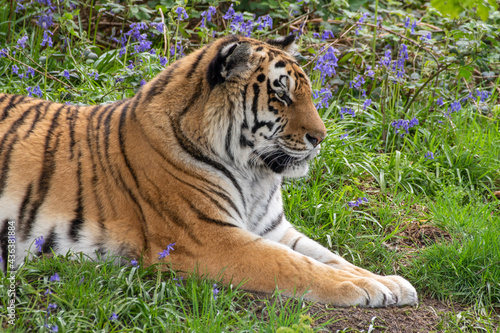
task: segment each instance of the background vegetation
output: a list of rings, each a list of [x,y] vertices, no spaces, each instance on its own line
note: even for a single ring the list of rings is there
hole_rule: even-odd
[[[357,265],[382,274],[402,274],[416,286],[423,300],[435,298],[469,307],[467,311],[441,323],[442,331],[497,331],[500,302],[500,231],[499,202],[493,194],[500,189],[499,73],[500,59],[499,28],[500,16],[495,1],[391,0],[283,1],[279,0],[230,2],[218,1],[89,1],[64,0],[4,1],[0,1],[0,91],[74,104],[99,104],[132,96],[145,83],[177,59],[220,36],[236,33],[262,39],[293,33],[299,36],[299,60],[312,79],[316,104],[330,132],[308,178],[286,182],[283,191],[289,220],[305,233]],[[91,263],[81,255],[69,253],[66,257],[39,258],[23,265],[17,273],[16,327],[8,326],[5,315],[0,318],[1,327],[13,331],[123,331],[135,329],[145,331],[262,331],[301,332],[322,330],[326,326],[305,316],[312,305],[298,300],[281,300],[280,296],[260,301],[234,287],[220,287],[216,281],[176,279],[175,273],[161,273],[157,267],[118,267],[106,262]],[[1,313],[7,306],[7,280],[3,277]]]

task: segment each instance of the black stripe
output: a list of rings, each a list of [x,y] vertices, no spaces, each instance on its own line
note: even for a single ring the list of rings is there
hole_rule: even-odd
[[[8,116],[9,111],[18,104],[23,102],[26,98],[26,96],[12,95],[11,94],[10,99],[8,104],[6,107],[2,108],[2,114],[0,117],[0,122],[6,119]],[[16,101],[17,96],[18,97],[20,97],[19,100]]]
[[[182,197],[188,204],[192,211],[193,210],[197,215],[198,219],[202,220],[202,221],[218,225],[218,226],[227,227],[238,227],[234,225],[220,220],[211,218],[206,215],[201,211],[195,207],[192,201]]]
[[[298,242],[302,237],[303,236],[299,236],[295,241],[291,247],[292,250],[295,250],[295,248]]]
[[[201,60],[205,54],[209,46],[206,47],[201,50],[201,51],[197,56],[191,68],[188,72],[186,76],[186,79],[190,79],[196,70]]]
[[[231,144],[233,123],[232,119],[230,119],[229,128],[228,128],[225,140],[225,150],[231,161],[234,161],[234,157],[231,151]]]
[[[34,131],[35,125],[39,122],[41,114],[41,106],[45,104],[45,109],[43,114],[42,119],[44,118],[50,106],[52,106],[56,104],[54,103],[43,101],[42,102],[36,105],[35,108],[35,117],[30,128],[26,133],[23,139],[27,139]]]
[[[281,212],[280,213],[276,219],[272,220],[270,225],[265,228],[263,232],[260,233],[261,236],[265,235],[265,234],[270,232],[280,225],[283,221],[284,212]]]
[[[185,222],[183,218],[175,211],[172,210],[167,207],[165,207],[165,212],[169,221],[173,223],[182,228],[193,241],[195,243],[198,245],[202,245],[202,244],[201,240],[197,237],[193,231],[193,228]]]
[[[3,264],[3,268],[4,272],[7,272],[8,252],[8,219],[3,220],[3,226],[1,231],[0,234],[0,243],[1,247]]]
[[[77,188],[77,206],[75,210],[75,217],[70,223],[69,233],[69,237],[75,242],[79,240],[78,236],[84,222],[83,192],[82,175],[81,150],[78,155],[77,170],[77,183],[78,181]]]
[[[2,164],[2,168],[0,174],[0,197],[3,196],[7,183],[9,171],[10,171],[10,160],[12,155],[13,148],[18,139],[17,133],[14,138],[9,145],[5,154],[4,159]]]
[[[155,80],[150,84],[153,84],[149,90],[145,92],[145,96],[144,101],[148,103],[153,100],[152,98],[163,93],[165,89],[174,75],[174,71],[179,67],[180,62],[176,62],[171,65],[160,74],[157,80]]]
[[[227,169],[220,163],[211,159],[207,156],[202,153],[200,149],[196,146],[184,135],[180,124],[183,116],[187,113],[196,99],[194,95],[190,100],[189,104],[185,107],[180,116],[174,119],[170,116],[170,120],[173,128],[174,134],[177,140],[180,147],[190,155],[197,160],[210,166],[223,173],[232,183],[239,193],[244,206],[246,208],[246,204],[244,200],[243,192],[239,184],[229,170]],[[195,89],[195,91],[199,91],[202,89]]]
[[[29,205],[29,203],[31,199],[33,188],[33,183],[30,183],[28,187],[25,195],[20,207],[19,212],[19,216],[18,220],[20,224],[22,224],[24,220],[25,214],[27,213],[27,209]]]
[[[51,253],[52,250],[56,251],[58,245],[57,241],[57,237],[55,231],[55,227],[53,227],[50,232],[46,239],[44,239],[44,243],[42,246],[42,253]]]
[[[70,152],[70,159],[72,160],[74,157],[74,147],[76,143],[75,138],[75,130],[74,130],[77,120],[78,112],[77,107],[73,106],[69,106],[67,112],[67,119],[69,127],[70,144],[69,148]]]
[[[55,143],[52,138],[55,134],[54,130],[58,124],[58,119],[61,112],[67,105],[61,105],[57,110],[53,116],[52,122],[45,139],[44,155],[41,174],[40,174],[37,192],[37,199],[33,204],[24,228],[23,240],[27,241],[40,206],[42,205],[49,190],[53,174],[55,173],[56,162],[55,157],[59,143],[60,133],[56,135]]]

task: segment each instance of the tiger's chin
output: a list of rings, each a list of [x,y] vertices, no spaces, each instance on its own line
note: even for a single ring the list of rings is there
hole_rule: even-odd
[[[309,168],[308,162],[314,158],[319,152],[319,146],[313,150],[303,158],[299,158],[293,157],[287,154],[281,150],[274,151],[265,155],[262,155],[261,158],[264,163],[271,171],[284,177],[291,178],[299,178],[303,177],[308,174]]]

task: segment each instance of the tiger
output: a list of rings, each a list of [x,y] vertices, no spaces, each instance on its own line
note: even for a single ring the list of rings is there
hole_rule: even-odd
[[[281,188],[283,179],[303,177],[308,173],[308,163],[316,157],[327,134],[326,128],[313,102],[311,82],[294,57],[297,47],[294,35],[264,41],[233,35],[218,39],[167,66],[162,72],[138,90],[134,97],[102,105],[85,106],[69,105],[17,95],[0,94],[0,247],[3,270],[7,270],[10,225],[15,224],[16,266],[28,259],[46,253],[63,254],[81,252],[93,260],[111,255],[129,260],[140,259],[144,267],[159,263],[183,276],[194,275],[218,280],[225,284],[242,284],[242,289],[270,294],[279,289],[283,295],[344,307],[355,305],[365,307],[415,305],[418,301],[417,292],[410,282],[399,276],[380,276],[352,264],[295,229],[285,216]],[[36,247],[34,242],[42,236],[44,244]],[[167,256],[160,256],[167,246],[170,250]]]

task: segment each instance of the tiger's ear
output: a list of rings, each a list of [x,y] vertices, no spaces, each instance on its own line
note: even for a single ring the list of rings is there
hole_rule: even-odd
[[[266,43],[272,45],[272,46],[280,49],[291,55],[292,55],[297,51],[298,47],[295,42],[295,40],[296,36],[292,34],[284,37],[280,37],[273,40],[267,40]]]
[[[242,42],[235,42],[224,46],[217,54],[208,66],[207,75],[207,79],[212,89],[216,84],[220,84],[231,78],[235,77],[250,68],[249,58],[252,53],[252,48],[248,43]]]

